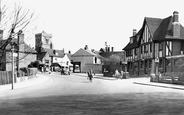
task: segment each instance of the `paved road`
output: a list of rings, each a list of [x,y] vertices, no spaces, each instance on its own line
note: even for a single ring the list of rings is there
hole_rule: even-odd
[[[126,79],[121,80],[113,79],[98,77],[94,78],[93,82],[91,83],[86,79],[86,75],[78,75],[74,74],[69,76],[59,75],[58,73],[54,73],[49,75],[50,74],[40,75],[40,76],[49,78],[48,81],[43,82],[40,84],[35,84],[32,86],[22,88],[18,88],[12,91],[4,91],[4,94],[0,94],[0,115],[7,114],[16,115],[14,114],[23,115],[32,115],[49,114],[47,115],[55,114],[62,115],[60,114],[79,115],[83,114],[88,115],[112,115],[116,114],[131,115],[137,115],[158,114],[162,115],[163,114],[167,115],[184,114],[184,91],[182,90],[166,88],[134,84],[134,82],[145,81],[149,80],[148,78]]]

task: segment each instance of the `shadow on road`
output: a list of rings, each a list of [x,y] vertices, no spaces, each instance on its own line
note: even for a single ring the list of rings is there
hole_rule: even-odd
[[[1,114],[7,114],[11,115],[20,114],[31,114],[29,115],[46,114],[50,115],[52,114],[79,115],[92,115],[96,114],[101,115],[110,115],[115,114],[122,115],[122,113],[126,115],[135,115],[142,114],[140,115],[157,114],[170,114],[168,113],[177,114],[182,114],[184,113],[183,106],[183,100],[181,99],[165,99],[164,95],[159,93],[155,95],[145,94],[113,94],[107,95],[109,94],[95,95],[76,95],[56,96],[52,96],[36,98],[31,98],[15,99],[8,102],[4,102],[2,107],[1,105],[0,108]],[[163,97],[158,100],[157,96],[161,97]]]

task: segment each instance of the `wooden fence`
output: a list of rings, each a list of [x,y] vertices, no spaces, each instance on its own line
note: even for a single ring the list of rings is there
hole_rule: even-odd
[[[30,79],[34,77],[35,75],[36,77],[37,69],[35,68],[27,68],[26,71],[21,71],[19,72],[19,76],[17,76],[17,72],[15,72],[14,77],[15,75],[14,80],[15,82],[20,81],[22,81],[26,79],[24,78],[29,79]],[[12,71],[0,71],[0,85],[8,84],[12,83]]]

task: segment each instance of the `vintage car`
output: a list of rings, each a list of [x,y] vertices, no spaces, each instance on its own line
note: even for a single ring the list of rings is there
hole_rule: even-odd
[[[61,75],[70,75],[70,72],[69,67],[62,67],[61,70]]]

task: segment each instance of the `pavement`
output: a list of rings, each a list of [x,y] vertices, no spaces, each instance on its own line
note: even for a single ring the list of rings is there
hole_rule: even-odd
[[[15,83],[14,82],[13,89],[13,90],[12,89],[12,84],[0,85],[0,94],[4,93],[2,92],[17,90],[22,89],[28,88],[34,86],[47,83],[48,84],[50,84],[52,81],[53,80],[46,75],[43,74],[48,74],[48,73],[41,74],[43,73],[38,73],[36,76],[28,80],[23,81]]]
[[[155,87],[159,87],[166,88],[175,89],[184,90],[184,85],[172,84],[164,83],[150,82],[150,77],[137,77],[139,78],[133,77],[135,78],[123,79],[122,80],[128,80],[132,82],[133,84],[142,85]],[[121,80],[119,79],[112,77],[104,77],[103,74],[97,74],[93,76],[95,79],[99,79],[110,80]],[[82,76],[87,77],[87,74],[81,73],[76,73],[78,74],[74,73],[77,75],[78,75]]]

